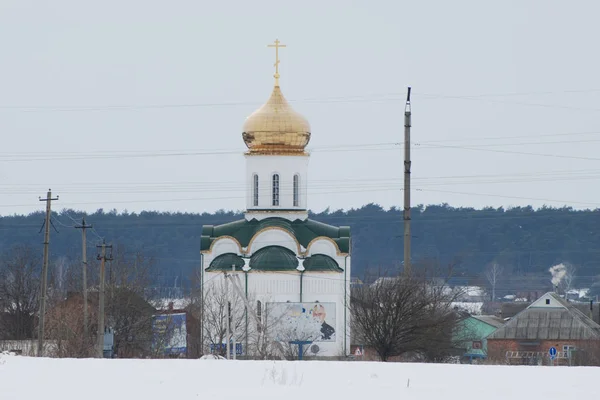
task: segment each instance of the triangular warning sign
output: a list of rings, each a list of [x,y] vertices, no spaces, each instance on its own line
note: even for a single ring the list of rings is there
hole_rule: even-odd
[[[356,356],[361,356],[363,355],[361,350],[360,347],[357,347],[354,354]]]

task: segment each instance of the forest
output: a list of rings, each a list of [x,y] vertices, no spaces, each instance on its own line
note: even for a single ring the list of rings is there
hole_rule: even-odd
[[[452,266],[454,281],[463,284],[482,284],[484,280],[483,271],[489,264],[496,263],[503,267],[504,279],[498,289],[516,289],[519,283],[551,286],[549,268],[557,263],[567,263],[576,267],[578,284],[589,287],[600,273],[598,265],[600,250],[600,212],[596,210],[575,210],[571,208],[528,207],[475,209],[452,207],[446,204],[416,207],[412,209],[412,263],[427,262],[443,267]],[[95,259],[97,252],[96,246],[103,239],[154,260],[154,284],[163,287],[182,287],[200,265],[199,247],[202,224],[216,225],[242,218],[242,212],[220,211],[213,214],[171,213],[147,211],[135,213],[98,210],[86,215],[77,210],[65,209],[52,214],[51,259],[75,262],[81,258],[81,230],[73,228],[83,218],[95,228],[87,232],[88,256]],[[402,268],[403,250],[403,223],[401,209],[385,209],[375,204],[369,204],[357,209],[326,211],[317,214],[311,213],[310,218],[337,226],[347,225],[351,227],[352,274],[356,278],[362,278],[370,270],[384,271],[391,275]],[[44,213],[39,212],[26,215],[0,216],[0,251],[7,251],[16,244],[32,246],[42,252]],[[527,281],[526,277],[537,279]]]

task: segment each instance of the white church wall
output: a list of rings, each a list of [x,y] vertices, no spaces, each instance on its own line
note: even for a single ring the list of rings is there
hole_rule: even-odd
[[[319,238],[310,243],[309,244],[307,250],[307,255],[310,256],[314,254],[323,254],[336,259],[338,251],[336,244],[329,239],[323,238]]]
[[[288,210],[303,210],[307,209],[307,190],[308,168],[309,155],[288,156],[266,155],[246,155],[246,196],[247,210],[262,210],[266,209],[273,210],[281,209]],[[272,201],[273,195],[273,174],[279,174],[279,205],[274,206]],[[293,199],[293,182],[295,174],[299,175],[299,201],[298,206],[294,206]],[[258,175],[259,185],[258,207],[254,205],[254,175]]]
[[[320,303],[328,303],[327,310],[335,309],[335,315],[325,315],[325,321],[335,329],[335,341],[319,341],[315,342],[319,347],[319,356],[339,356],[344,354],[344,343],[346,343],[346,354],[350,352],[350,345],[349,340],[344,341],[344,322],[346,318],[346,330],[349,335],[349,312],[344,313],[345,306],[344,297],[344,273],[314,273],[304,272],[302,279],[302,298],[300,298],[300,273],[295,271],[267,272],[250,271],[248,275],[248,293],[253,302],[260,301],[263,306],[263,315],[265,315],[266,303],[297,303],[301,301],[311,307]],[[217,284],[223,279],[222,272],[206,273],[205,282],[209,282],[210,285]],[[245,285],[244,273],[239,272],[240,282]],[[349,290],[349,277],[347,289]],[[252,304],[256,307],[256,303]]]
[[[293,236],[285,230],[277,228],[269,228],[257,234],[249,245],[248,248],[249,255],[253,254],[262,248],[275,245],[287,248],[292,251],[297,255],[299,250],[298,244]]]
[[[213,259],[218,256],[222,254],[229,253],[240,254],[241,250],[239,243],[233,239],[228,237],[221,237],[223,238],[218,238],[213,242],[211,255]]]

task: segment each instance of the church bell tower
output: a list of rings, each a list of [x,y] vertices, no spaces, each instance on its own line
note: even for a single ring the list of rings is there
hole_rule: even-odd
[[[245,153],[246,161],[246,220],[256,219],[260,220],[274,216],[292,220],[307,220],[307,178],[309,155],[305,150],[312,134],[308,120],[292,109],[282,94],[279,82],[279,48],[286,47],[276,40],[274,44],[268,46],[275,48],[276,58],[273,90],[268,101],[248,117],[244,123],[242,137],[249,150]]]

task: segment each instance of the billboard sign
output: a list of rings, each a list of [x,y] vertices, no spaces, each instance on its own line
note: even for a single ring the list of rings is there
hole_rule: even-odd
[[[267,304],[266,307],[268,330],[273,334],[275,340],[286,342],[295,341],[336,342],[336,303],[302,302],[304,303],[272,302]]]
[[[165,354],[185,354],[187,350],[187,338],[186,315],[185,313],[178,313],[176,314],[169,314],[155,315],[153,318],[152,329],[153,327],[153,348]]]

